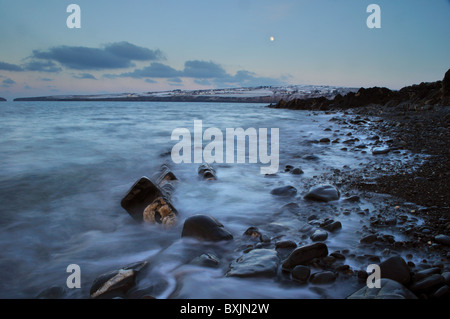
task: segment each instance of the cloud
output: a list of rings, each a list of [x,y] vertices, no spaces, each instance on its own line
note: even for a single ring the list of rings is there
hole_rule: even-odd
[[[46,61],[41,61],[33,60],[29,62],[28,62],[23,65],[23,68],[28,71],[33,71],[44,72],[55,73],[59,72],[63,69],[53,62],[48,60]]]
[[[94,48],[79,46],[60,46],[51,48],[46,51],[42,51],[34,50],[31,57],[35,59],[42,59],[54,61],[60,63],[61,65],[70,69],[83,70],[92,70],[113,69],[126,68],[134,66],[133,61],[143,61],[160,60],[164,59],[164,54],[159,50],[154,51],[149,49],[137,46],[127,42],[111,43],[103,48]]]
[[[158,82],[151,79],[145,79],[145,82],[153,84],[155,83],[159,83]]]
[[[206,79],[211,78],[224,78],[228,76],[226,72],[220,65],[215,63],[211,61],[209,62],[196,60],[192,61],[185,61],[185,68],[183,73],[186,77]]]
[[[53,79],[47,78],[40,78],[40,80],[45,82],[49,82],[53,81]]]
[[[153,51],[147,48],[137,46],[133,44],[123,41],[125,42],[119,42],[110,44],[105,47],[105,51],[126,59],[140,61],[161,60],[165,60],[166,58],[162,51],[158,50]]]
[[[24,71],[22,67],[17,65],[4,62],[1,62],[0,60],[0,70],[10,71],[21,72],[19,71]]]
[[[2,87],[8,88],[12,86],[12,85],[16,83],[15,81],[9,78],[6,79],[2,81],[2,84],[3,82]]]
[[[145,78],[167,78],[172,83],[182,83],[181,78],[193,78],[195,83],[202,85],[231,86],[258,86],[279,85],[285,82],[281,79],[266,77],[261,77],[254,73],[246,70],[238,70],[235,75],[228,74],[222,66],[212,61],[189,60],[185,62],[184,70],[177,70],[168,65],[156,62],[153,63],[147,67],[118,75],[104,75],[109,78],[120,77]]]
[[[96,77],[93,75],[89,73],[80,73],[82,74],[77,74],[73,75],[74,78],[79,79],[91,79],[96,80]]]
[[[171,78],[167,80],[170,82],[175,83],[182,83],[182,79],[180,78]]]
[[[162,63],[154,62],[149,66],[142,69],[137,69],[132,72],[120,74],[120,77],[145,78],[175,78],[180,76],[184,76],[182,72],[178,71],[171,67]]]

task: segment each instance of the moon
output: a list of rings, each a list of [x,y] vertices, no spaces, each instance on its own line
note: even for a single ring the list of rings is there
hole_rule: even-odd
[[[272,42],[275,40],[274,36],[270,36],[269,40]]]

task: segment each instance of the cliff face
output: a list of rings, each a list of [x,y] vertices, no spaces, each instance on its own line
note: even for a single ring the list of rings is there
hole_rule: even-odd
[[[374,87],[372,88],[361,88],[355,93],[351,92],[343,96],[338,94],[334,99],[330,100],[324,98],[298,99],[287,101],[282,100],[275,105],[271,105],[272,108],[282,108],[304,110],[316,110],[345,109],[365,106],[370,104],[374,104],[390,106],[398,106],[403,104],[409,108],[418,109],[433,105],[450,105],[450,68],[446,73],[443,80],[429,83],[423,83],[416,85],[405,87],[398,91],[393,91],[387,88]]]

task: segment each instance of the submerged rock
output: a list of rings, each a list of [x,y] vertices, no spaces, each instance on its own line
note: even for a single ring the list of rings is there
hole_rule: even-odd
[[[381,288],[370,288],[366,286],[347,297],[347,299],[418,299],[414,294],[401,284],[395,281],[390,279],[383,278],[380,280]]]
[[[186,219],[183,228],[181,237],[192,237],[200,240],[213,241],[232,240],[233,238],[232,234],[226,229],[224,227],[221,223],[211,216],[207,215],[195,215]]]
[[[294,196],[297,194],[297,190],[295,187],[288,185],[290,186],[285,186],[273,189],[270,193],[273,195],[278,196],[289,197]]]
[[[217,257],[215,255],[207,253],[200,255],[192,260],[191,263],[192,264],[205,267],[216,267],[219,265],[219,261]]]
[[[206,180],[210,180],[212,181],[217,180],[216,173],[215,169],[211,166],[209,164],[205,163],[200,166],[198,170],[198,174],[202,179]]]
[[[227,276],[244,277],[271,276],[276,275],[279,261],[279,259],[276,251],[269,249],[254,249],[240,257],[238,259],[231,263],[229,271],[227,272]]]
[[[340,194],[337,188],[332,185],[326,184],[322,184],[324,185],[319,185],[312,187],[309,191],[304,197],[306,199],[310,200],[327,202],[337,200],[340,198]]]
[[[326,244],[322,243],[314,243],[314,244],[303,246],[298,248],[294,250],[282,264],[283,268],[289,270],[293,268],[298,265],[305,265],[309,262],[315,258],[319,258],[324,257],[328,255],[328,248]]]

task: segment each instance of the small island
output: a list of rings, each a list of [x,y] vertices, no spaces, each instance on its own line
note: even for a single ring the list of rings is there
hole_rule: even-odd
[[[0,97],[0,102],[4,102],[7,101],[5,98]]]

